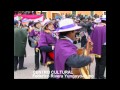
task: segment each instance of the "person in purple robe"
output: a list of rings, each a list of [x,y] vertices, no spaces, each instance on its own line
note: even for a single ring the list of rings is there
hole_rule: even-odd
[[[80,68],[85,66],[91,63],[93,59],[93,57],[91,56],[81,56],[77,54],[77,48],[73,43],[74,39],[75,41],[75,37],[76,31],[74,30],[77,30],[81,28],[80,26],[76,25],[72,19],[67,18],[62,20],[61,20],[58,25],[59,25],[59,27],[57,31],[58,33],[59,31],[59,37],[60,35],[59,39],[55,45],[55,61],[54,59],[55,65],[55,71],[58,72],[56,75],[63,75],[63,77],[59,76],[61,77],[57,76],[57,78],[62,79],[64,78],[67,79],[69,78],[64,76],[66,75],[64,75],[60,72],[64,72],[66,70],[71,70],[71,68]]]
[[[49,54],[50,52],[54,52],[54,50],[55,44],[57,40],[56,36],[54,32],[55,29],[52,21],[48,19],[45,19],[42,24],[43,24],[43,30],[42,30],[40,35],[40,39],[38,43],[38,48],[42,51],[43,61],[43,65],[46,65],[46,63],[49,68],[50,72],[53,70],[54,70],[54,60],[50,58]],[[51,77],[48,78],[51,79]]]
[[[93,43],[93,49],[92,53],[96,54],[95,55],[96,63],[95,74],[95,78],[98,79],[105,79],[104,74],[105,69],[106,65],[106,20],[103,18],[99,19],[101,18],[97,18],[95,21],[95,23],[98,23],[94,25],[94,29],[91,34],[91,39]]]
[[[29,40],[29,44],[33,49],[34,47],[35,55],[35,70],[38,70],[39,68],[39,62],[40,64],[39,60],[39,56],[41,56],[38,54],[42,54],[40,53],[42,52],[37,50],[38,44],[38,42],[40,39],[41,25],[41,23],[39,22],[34,22],[34,25],[32,22],[30,26],[29,26],[31,30],[29,33],[29,37],[28,35]],[[42,62],[42,56],[40,61]]]

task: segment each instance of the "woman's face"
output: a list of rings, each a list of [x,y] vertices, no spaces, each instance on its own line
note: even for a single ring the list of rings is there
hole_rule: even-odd
[[[55,30],[53,23],[49,23],[51,24],[48,24],[48,29],[53,30]]]
[[[41,24],[39,23],[35,25],[37,26],[35,27],[40,28],[41,26]]]
[[[70,36],[72,40],[76,40],[75,34],[76,36],[76,31],[72,31],[71,33],[70,31]]]

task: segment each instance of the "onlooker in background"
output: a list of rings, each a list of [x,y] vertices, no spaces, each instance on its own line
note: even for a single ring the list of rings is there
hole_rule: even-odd
[[[91,18],[88,18],[88,21],[86,22],[87,26],[87,31],[89,36],[90,35],[92,31],[91,29],[92,25],[92,21]]]
[[[17,69],[18,62],[19,64],[19,70],[27,69],[27,67],[24,67],[23,63],[24,65],[24,57],[26,57],[26,50],[24,49],[26,49],[27,35],[27,30],[22,30],[22,28],[18,27],[18,21],[15,20],[14,23],[14,71],[18,70]]]

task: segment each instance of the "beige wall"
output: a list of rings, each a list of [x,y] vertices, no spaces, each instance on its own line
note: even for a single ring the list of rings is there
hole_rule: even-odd
[[[92,14],[91,13],[90,11],[77,11],[76,15],[77,14],[88,15]]]
[[[64,13],[64,14],[68,13],[66,14],[72,14],[72,11],[47,11],[46,14],[47,19],[48,18],[52,18],[52,13],[59,13],[60,15]],[[91,15],[91,11],[76,11],[76,15],[80,14],[80,13],[84,15]],[[94,14],[102,15],[103,13],[103,11],[94,11]]]
[[[94,11],[94,14],[102,15],[103,13],[103,11]]]

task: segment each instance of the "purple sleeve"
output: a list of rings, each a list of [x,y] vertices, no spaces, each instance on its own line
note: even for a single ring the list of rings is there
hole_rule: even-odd
[[[69,57],[66,62],[66,63],[69,67],[76,68],[80,68],[85,66],[91,63],[92,62],[91,58],[86,56],[82,56],[76,55],[75,54],[70,56]]]
[[[29,34],[29,36],[34,36],[35,34],[34,35],[34,30],[32,30]]]
[[[38,47],[44,46],[48,46],[46,39],[45,33],[41,32],[40,37],[40,39],[38,43]]]

